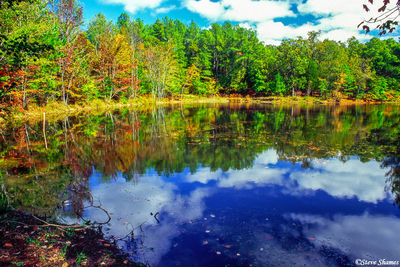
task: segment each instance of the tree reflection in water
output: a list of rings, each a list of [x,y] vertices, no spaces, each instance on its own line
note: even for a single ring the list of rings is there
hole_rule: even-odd
[[[41,122],[28,122],[2,130],[0,142],[0,170],[2,190],[18,208],[41,215],[54,216],[58,214],[60,207],[67,203],[71,205],[71,216],[75,213],[82,216],[84,207],[83,202],[91,200],[89,178],[99,172],[103,181],[116,179],[120,172],[126,180],[138,182],[140,176],[151,170],[165,176],[182,172],[187,169],[194,173],[201,167],[209,167],[211,171],[224,171],[251,168],[257,156],[271,148],[276,150],[280,160],[295,163],[300,162],[302,168],[312,168],[314,160],[336,158],[344,162],[355,156],[362,162],[374,160],[382,163],[382,168],[388,168],[387,179],[387,186],[394,195],[396,203],[400,203],[399,131],[400,127],[399,107],[390,105],[374,106],[282,106],[252,105],[244,106],[232,105],[221,105],[160,107],[147,112],[124,110],[99,116],[67,117],[60,121],[46,122],[47,150],[45,146]]]

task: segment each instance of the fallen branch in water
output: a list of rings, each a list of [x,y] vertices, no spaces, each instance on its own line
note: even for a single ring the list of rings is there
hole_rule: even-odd
[[[91,207],[101,209],[99,210],[105,211],[103,212],[107,215],[108,219],[107,221],[99,223],[97,222],[94,224],[99,225],[103,225],[109,223],[111,221],[111,217],[108,211],[102,207],[100,206],[90,205],[86,207],[83,209],[89,208]],[[86,220],[81,216],[80,215],[80,219],[84,220],[86,224],[87,223],[90,222]]]
[[[42,227],[54,227],[62,231],[66,231],[63,229],[71,229],[71,228],[77,231],[85,230],[91,228],[98,228],[98,226],[92,225],[65,225],[50,223],[35,216],[36,215],[31,215],[33,218],[43,223],[43,225],[33,225],[31,226]]]
[[[154,217],[158,223],[160,223],[159,218],[158,220],[157,216],[159,213],[160,212],[156,212],[154,215]]]

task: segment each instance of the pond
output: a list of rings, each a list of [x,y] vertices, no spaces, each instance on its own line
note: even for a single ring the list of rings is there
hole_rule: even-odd
[[[0,181],[3,191],[17,208],[42,216],[55,217],[64,222],[107,222],[109,213],[111,220],[101,228],[107,236],[116,239],[119,246],[139,262],[152,266],[354,266],[358,260],[400,261],[400,245],[398,241],[400,230],[400,107],[395,105],[339,106],[215,105],[167,106],[145,111],[124,110],[106,114],[71,117],[52,122],[29,122],[2,129],[0,137]]]

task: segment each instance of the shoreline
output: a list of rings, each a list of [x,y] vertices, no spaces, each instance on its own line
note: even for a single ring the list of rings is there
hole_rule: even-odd
[[[42,121],[44,116],[47,120],[52,121],[59,120],[69,116],[79,115],[83,113],[98,114],[129,108],[141,110],[148,110],[156,106],[197,104],[226,104],[230,103],[239,104],[266,104],[289,105],[362,105],[389,104],[400,104],[400,100],[396,101],[374,101],[376,102],[362,100],[342,99],[338,100],[334,99],[324,99],[313,97],[280,97],[276,96],[266,97],[221,96],[205,97],[186,95],[181,98],[166,99],[154,99],[151,97],[138,97],[133,100],[125,102],[98,100],[68,105],[58,102],[49,103],[45,106],[28,106],[27,110],[19,111],[11,111],[8,115],[0,111],[0,125],[10,123],[20,123],[28,121],[34,121],[32,122]]]
[[[39,218],[27,213],[20,211],[11,210],[0,214],[0,236],[1,240],[0,259],[0,265],[5,266],[60,266],[64,267],[71,266],[142,266],[141,264],[133,262],[129,255],[116,246],[114,240],[106,239],[101,231],[98,227],[55,224],[51,224]]]

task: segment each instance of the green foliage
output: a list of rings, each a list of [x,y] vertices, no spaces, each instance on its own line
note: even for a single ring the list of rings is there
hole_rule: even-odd
[[[286,85],[284,81],[282,76],[279,73],[275,75],[275,85],[274,92],[277,94],[281,95],[281,96],[285,94],[287,90],[286,89]]]
[[[326,97],[328,90],[328,83],[326,79],[319,78],[319,90],[322,96]]]
[[[164,97],[180,94],[210,95],[220,93],[250,95],[312,95],[326,97],[364,98],[378,100],[392,99],[399,94],[400,70],[400,44],[392,39],[384,40],[373,38],[364,44],[351,37],[347,43],[319,39],[321,32],[310,32],[306,39],[301,37],[284,41],[278,46],[267,46],[258,39],[256,32],[230,23],[212,24],[210,28],[202,29],[193,20],[189,25],[169,18],[158,19],[152,25],[146,25],[139,19],[134,20],[126,13],[121,14],[115,24],[100,13],[90,21],[86,31],[82,31],[82,9],[76,0],[60,0],[49,3],[43,0],[9,1],[3,3],[0,12],[0,104],[12,108],[24,108],[33,103],[40,105],[53,101],[62,101],[66,104],[97,99],[128,101],[140,94],[151,94],[155,97]]]
[[[76,260],[76,264],[77,266],[81,266],[87,259],[87,258],[86,254],[82,251],[82,252],[78,254]]]
[[[371,85],[371,89],[368,93],[368,96],[375,100],[385,100],[385,92],[389,91],[388,90],[388,84],[385,78],[381,77],[377,77],[376,79],[372,80]]]
[[[353,74],[347,65],[344,66],[345,70],[345,82],[343,86],[343,91],[347,94],[351,95],[355,94],[357,86],[356,84],[356,80]]]

